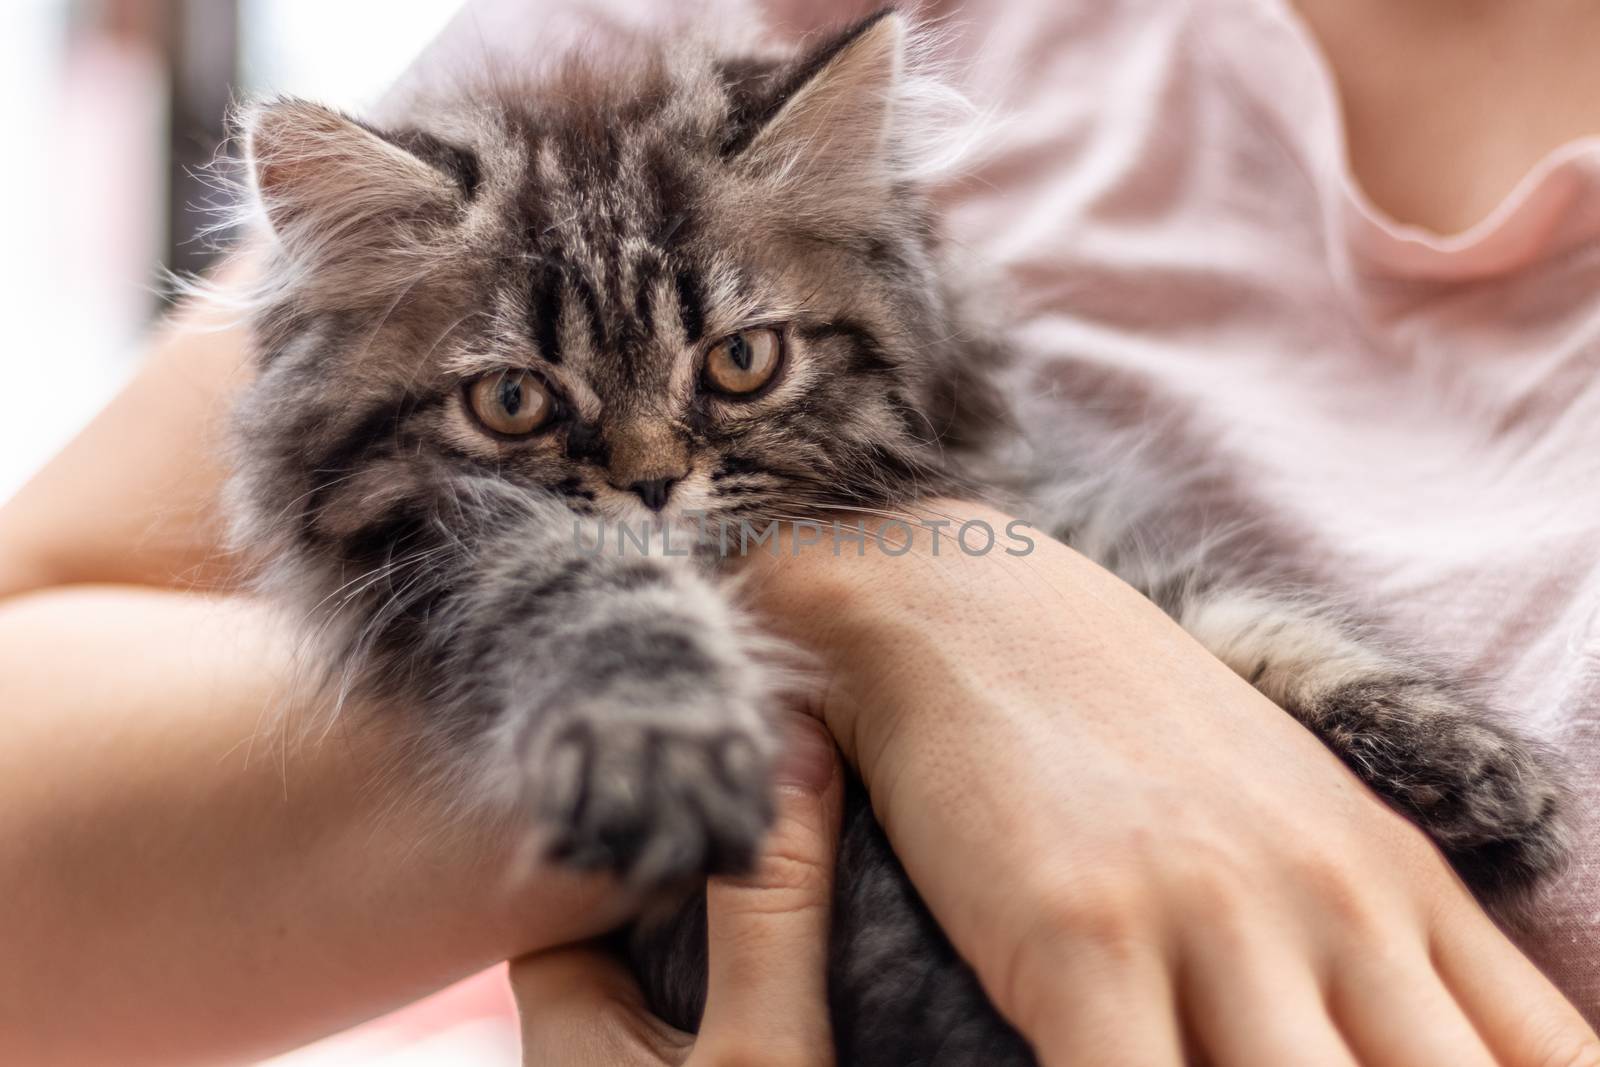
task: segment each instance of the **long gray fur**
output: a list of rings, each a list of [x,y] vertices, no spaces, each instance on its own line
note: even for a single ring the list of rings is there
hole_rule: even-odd
[[[637,42],[604,61],[578,58],[525,85],[504,76],[418,109],[413,127],[379,130],[299,100],[263,104],[245,119],[255,197],[271,236],[252,328],[260,372],[239,412],[233,501],[239,538],[261,558],[263,585],[309,620],[333,685],[407,718],[423,752],[494,804],[512,799],[541,848],[572,865],[613,870],[646,892],[749,863],[771,818],[772,711],[783,687],[782,652],[751,625],[714,558],[585,550],[574,517],[638,521],[644,513],[625,487],[674,465],[674,508],[758,523],[840,509],[903,509],[932,494],[985,495],[1011,503],[1138,586],[1234,669],[1315,732],[1373,788],[1430,833],[1485,900],[1504,907],[1561,862],[1560,791],[1546,757],[1487,716],[1469,690],[1336,608],[1335,598],[1282,563],[1288,554],[1199,522],[1226,492],[1193,463],[1166,468],[1161,425],[1116,430],[1095,417],[1104,398],[1091,375],[1076,384],[1080,420],[1007,399],[1003,334],[978,326],[922,189],[926,104],[944,99],[917,62],[917,35],[891,11],[790,56],[726,56],[691,42]],[[838,876],[830,990],[841,1064],[1006,1066],[1033,1062],[921,905],[854,784]],[[637,930],[630,943],[651,1000],[670,1021],[692,1029],[704,995],[704,902],[695,897],[675,918]],[[505,443],[480,432],[466,412],[462,382],[506,366],[534,368],[566,398],[562,424],[532,441]],[[699,390],[696,361],[710,342],[753,323],[780,324],[789,349],[780,380],[760,398],[734,404]]]

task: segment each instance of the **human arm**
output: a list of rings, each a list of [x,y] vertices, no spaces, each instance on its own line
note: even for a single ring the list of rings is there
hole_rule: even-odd
[[[326,736],[297,732],[292,724],[318,712],[294,686],[303,669],[292,638],[266,610],[232,589],[236,568],[220,540],[221,439],[233,386],[247,374],[238,331],[213,329],[212,313],[189,309],[163,332],[137,378],[69,447],[0,511],[0,778],[0,901],[0,1063],[212,1063],[278,1051],[384,1011],[502,958],[595,934],[620,918],[620,906],[599,887],[549,870],[528,870],[512,842],[451,815],[449,804],[410,779],[394,717],[350,718]]]
[[[1032,555],[968,557],[950,548],[934,559],[924,534],[917,550],[905,556],[834,554],[828,544],[752,562],[752,586],[768,617],[827,665],[817,699],[833,733],[867,782],[876,811],[910,876],[1000,1009],[1036,1044],[1046,1065],[1178,1064],[1185,1044],[1199,1044],[1213,1064],[1592,1064],[1600,1060],[1593,1032],[1482,913],[1421,834],[1385,807],[1300,726],[1216,661],[1142,597],[1066,547],[1040,538]],[[942,517],[981,518],[1004,529],[1006,517],[954,500],[937,505]]]
[[[283,1050],[405,1002],[507,956],[595,934],[619,918],[600,890],[552,871],[519,872],[511,843],[447,814],[447,805],[407,778],[397,735],[376,726],[307,737],[274,721],[293,675],[292,642],[249,602],[130,588],[88,587],[37,594],[0,605],[0,704],[6,736],[0,747],[0,900],[0,1062],[47,1064],[218,1062]]]
[[[231,389],[246,373],[238,334],[177,326],[127,392],[0,514],[0,562],[11,592],[46,589],[0,606],[5,695],[12,777],[7,898],[17,900],[2,1002],[28,1024],[0,1028],[34,1062],[47,1050],[150,1049],[163,1063],[290,1043],[394,1004],[493,959],[582,936],[605,925],[605,909],[554,881],[530,888],[513,917],[486,886],[505,855],[429,849],[455,840],[420,808],[391,808],[405,782],[372,793],[352,786],[389,764],[382,734],[343,734],[341,744],[290,748],[288,766],[305,780],[284,801],[284,765],[251,756],[264,709],[293,672],[286,639],[247,601],[124,587],[68,590],[62,584],[109,582],[228,591],[234,567],[219,543],[220,435]],[[1507,955],[1483,998],[1511,1005],[1519,988],[1545,1015],[1550,1035],[1576,1034],[1567,1009],[1474,908],[1421,837],[1379,805],[1301,729],[1221,667],[1124,586],[1059,546],[1044,541],[1034,557],[841,560],[813,553],[771,569],[759,585],[768,615],[833,665],[828,721],[862,769],[908,868],[1004,1009],[1048,1049],[1060,1002],[1093,1008],[1055,958],[1077,942],[1076,927],[1124,929],[1144,951],[1215,922],[1179,923],[1180,910],[1243,899],[1209,883],[1247,872],[1257,898],[1294,906],[1287,920],[1326,939],[1314,948],[1290,940],[1292,969],[1370,948],[1376,922],[1406,921],[1404,936],[1437,935],[1435,914],[1452,916],[1440,943]],[[1210,1009],[1183,999],[1190,1019],[1245,1019],[1259,998]],[[1362,925],[1336,919],[1352,897],[1366,906]],[[80,997],[114,1006],[83,1026]],[[1073,1022],[1068,1042],[1093,1039],[1093,1023]],[[97,954],[90,969],[69,948],[92,941]],[[997,885],[1023,887],[996,902],[987,895]],[[278,941],[272,915],[297,937]]]

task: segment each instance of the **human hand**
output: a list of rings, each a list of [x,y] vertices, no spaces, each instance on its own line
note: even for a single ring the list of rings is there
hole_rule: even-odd
[[[711,878],[707,888],[709,983],[706,1011],[698,1037],[678,1031],[651,1015],[634,980],[622,963],[604,951],[588,946],[568,947],[527,956],[511,965],[511,982],[521,1014],[524,1064],[546,1067],[748,1067],[831,1067],[834,1058],[826,997],[827,945],[842,798],[842,777],[833,743],[817,721],[806,719],[795,724],[789,756],[779,770],[779,813],[754,873],[742,878]]]
[[[1215,1067],[1258,1065],[1591,1067],[1600,1063],[1600,1044],[1572,1007],[1494,927],[1422,834],[1380,802],[1310,734],[1198,646],[1144,598],[1061,545],[1041,539],[1031,556],[931,557],[925,536],[908,556],[835,556],[825,543],[795,557],[753,562],[751,588],[770,621],[819,655],[826,668],[816,703],[868,785],[875,811],[918,890],[999,1009],[1030,1039],[1045,1067],[1153,1067],[1199,1061]],[[1002,530],[1007,518],[961,503],[942,503],[943,513],[980,517]]]

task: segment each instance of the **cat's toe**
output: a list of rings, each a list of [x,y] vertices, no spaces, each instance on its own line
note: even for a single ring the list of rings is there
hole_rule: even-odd
[[[1434,715],[1418,721],[1415,727],[1423,735],[1392,773],[1374,783],[1428,831],[1471,887],[1487,900],[1519,896],[1560,869],[1568,851],[1563,792],[1554,762],[1540,747],[1467,711]],[[1381,741],[1392,746],[1392,734]]]
[[[1435,837],[1465,881],[1488,899],[1520,895],[1557,872],[1566,860],[1568,845],[1563,790],[1549,758],[1535,746],[1519,738],[1468,720],[1454,727],[1456,757],[1455,770],[1431,808],[1430,825]]]
[[[1552,797],[1546,800],[1536,815],[1518,826],[1504,828],[1493,834],[1439,842],[1442,848],[1461,877],[1486,903],[1514,907],[1525,899],[1530,891],[1546,881],[1564,866],[1568,853],[1567,828],[1556,799]]]
[[[702,874],[740,871],[750,867],[773,813],[768,774],[770,744],[762,734],[735,728],[693,728],[672,725],[612,722],[600,726],[589,722],[571,723],[553,741],[543,807],[556,828],[549,852],[554,859],[579,868],[610,870],[641,891],[664,888]]]

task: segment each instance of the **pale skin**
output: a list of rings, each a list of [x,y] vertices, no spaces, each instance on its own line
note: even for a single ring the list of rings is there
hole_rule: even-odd
[[[0,914],[0,1062],[207,1063],[280,1049],[391,1006],[497,959],[533,953],[514,969],[532,1062],[555,1064],[690,1063],[826,1064],[820,952],[837,785],[788,786],[772,850],[752,881],[713,888],[712,989],[704,1038],[696,1045],[644,1016],[615,966],[588,949],[560,948],[612,925],[625,905],[608,886],[523,867],[505,838],[467,832],[428,803],[394,803],[408,788],[384,729],[337,730],[326,743],[283,744],[262,730],[263,708],[280,708],[295,670],[291,643],[258,607],[231,591],[235,566],[219,549],[220,426],[245,367],[238,333],[199,331],[191,316],[160,337],[146,369],[93,425],[0,513],[0,698],[11,732],[0,749],[0,899],[18,903]],[[837,559],[819,552],[756,568],[757,608],[827,663],[829,684],[812,703],[863,777],[908,872],[994,999],[1052,1065],[1181,1064],[1185,1047],[1210,1063],[1600,1065],[1596,1035],[1479,911],[1425,840],[1376,801],[1311,738],[1123,585],[1066,549],[1043,541],[1033,557]],[[1496,69],[1522,86],[1547,125],[1534,137],[1514,108],[1459,125],[1470,144],[1436,156],[1410,150],[1421,130],[1402,116],[1443,113],[1493,36],[1522,32],[1499,5],[1305,3],[1305,14],[1327,45],[1350,112],[1355,170],[1380,202],[1446,228],[1473,218],[1550,146],[1600,126],[1600,97],[1574,89],[1588,75],[1586,6],[1540,3],[1545,44]],[[1375,56],[1400,41],[1416,77],[1395,85]],[[940,512],[984,514],[953,500]]]

